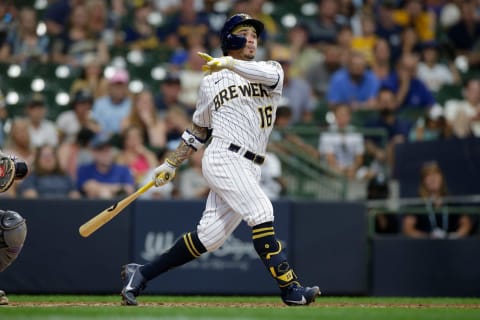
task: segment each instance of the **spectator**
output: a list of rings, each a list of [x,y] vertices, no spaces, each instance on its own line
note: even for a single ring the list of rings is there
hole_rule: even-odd
[[[0,61],[8,63],[17,63],[25,67],[29,64],[37,62],[45,63],[48,59],[49,39],[47,36],[39,36],[36,31],[38,19],[37,18],[36,11],[30,7],[24,7],[20,10],[19,17],[18,26],[14,32],[9,33],[6,44],[0,47]]]
[[[280,160],[275,153],[267,152],[264,163],[261,168],[261,172],[260,185],[263,190],[270,200],[276,200],[285,194],[287,186],[286,182],[283,177],[282,172],[282,168]]]
[[[410,131],[409,137],[409,141],[424,141],[441,140],[446,139],[451,137],[451,133],[448,127],[443,112],[443,108],[437,104],[425,112],[425,114],[419,117],[416,122],[414,127]]]
[[[72,141],[65,141],[61,143],[58,149],[58,155],[60,167],[75,181],[77,180],[77,171],[79,166],[93,162],[93,155],[89,145],[96,133],[87,128],[81,128],[77,134],[76,139]]]
[[[153,95],[151,91],[147,90],[144,90],[133,95],[132,106],[129,116],[123,119],[121,127],[123,132],[127,127],[135,126],[141,129],[143,138],[147,146],[154,149],[166,147],[166,128],[165,121],[158,116],[155,108]]]
[[[17,117],[13,119],[9,134],[5,146],[4,153],[14,155],[27,163],[28,166],[32,165],[34,158],[34,147],[31,141],[29,130],[29,123],[27,119],[22,117]]]
[[[290,72],[291,61],[289,58],[279,59],[272,58],[280,63],[284,71],[284,78],[282,98],[286,99],[292,112],[291,124],[306,123],[311,123],[313,120],[313,110],[315,109],[316,103],[312,90],[308,83],[303,78],[291,76]]]
[[[292,115],[292,111],[289,105],[285,104],[280,104],[277,108],[274,127],[271,134],[271,138],[268,147],[269,150],[274,152],[291,153],[285,145],[293,145],[297,149],[307,153],[313,159],[319,159],[320,157],[318,150],[314,147],[306,142],[299,136],[290,130]],[[287,101],[283,101],[283,103],[287,103]]]
[[[125,45],[131,50],[147,50],[156,49],[160,45],[160,41],[156,33],[154,26],[148,21],[148,17],[153,8],[152,9],[152,4],[146,1],[142,1],[136,5],[134,9],[134,14],[132,23],[126,25],[123,30],[124,38],[123,40]]]
[[[93,198],[110,199],[119,196],[124,196],[133,192],[135,185],[134,178],[127,166],[117,164],[115,161],[115,153],[109,141],[105,136],[98,135],[91,141],[91,146],[94,160],[93,163],[82,165],[78,168],[77,177],[77,189],[88,198]]]
[[[83,5],[85,2],[85,0],[58,0],[50,3],[45,12],[44,17],[45,23],[46,21],[47,32],[50,36],[55,37],[59,36],[67,27],[69,18],[71,14],[73,8],[79,5]]]
[[[181,136],[184,131],[190,124],[190,118],[185,110],[177,107],[174,107],[169,109],[165,117],[166,123],[167,149],[171,149],[175,146],[180,142]]]
[[[193,0],[181,0],[181,4],[180,9],[171,15],[168,23],[157,30],[157,33],[160,39],[166,43],[168,47],[173,48],[180,48],[178,47],[190,48],[192,43],[199,44],[203,46],[207,43],[207,37],[209,32],[210,26],[208,19],[208,15],[202,12],[197,12]]]
[[[397,112],[398,106],[395,99],[395,95],[393,91],[387,87],[382,87],[376,97],[376,110],[378,110],[378,116],[374,118],[366,120],[366,128],[384,129],[386,136],[386,141],[384,141],[378,136],[367,137],[365,145],[367,154],[371,156],[375,165],[370,167],[374,170],[369,171],[369,176],[375,176],[381,170],[388,172],[393,168],[393,164],[395,145],[403,143],[407,141],[411,127],[411,123],[407,120],[399,119]]]
[[[395,6],[395,0],[388,0],[386,1],[381,1],[378,6],[377,14],[376,19],[376,32],[377,36],[384,39],[388,44],[390,48],[391,52],[391,59],[390,63],[392,64],[400,57],[401,53],[401,35],[403,28],[394,21],[393,17]]]
[[[439,45],[435,42],[427,42],[422,44],[422,61],[418,64],[417,75],[419,80],[423,81],[429,90],[434,93],[438,92],[444,84],[450,85],[458,83],[460,79],[460,75],[451,61],[449,66],[439,62]]]
[[[187,109],[187,106],[180,102],[179,98],[181,90],[181,82],[178,73],[168,72],[167,75],[163,81],[160,86],[160,93],[155,99],[155,104],[160,116],[164,117],[166,112],[169,108],[178,107],[185,110]]]
[[[2,151],[6,154],[14,155],[15,156],[26,162],[29,167],[32,165],[34,158],[34,148],[31,142],[29,132],[29,124],[26,118],[14,118],[12,122],[11,128],[6,143],[6,148]],[[2,196],[9,197],[15,197],[20,181],[14,181],[13,186],[6,192],[2,194]]]
[[[73,180],[60,167],[55,147],[47,145],[38,147],[36,150],[34,162],[32,167],[33,169],[25,179],[20,183],[18,191],[18,196],[31,199],[34,198],[64,198],[77,199],[81,197],[80,193],[76,189]]]
[[[340,48],[336,45],[326,45],[322,47],[323,59],[310,67],[305,76],[306,80],[312,88],[315,95],[318,99],[324,100],[329,86],[329,81],[332,76],[335,72],[341,68],[341,52]]]
[[[287,32],[287,46],[290,53],[290,61],[291,63],[290,72],[292,76],[304,78],[308,71],[315,65],[321,62],[323,57],[321,53],[315,48],[309,44],[309,36],[310,32],[307,25],[302,23],[298,23]],[[277,48],[271,44],[270,52],[274,52]]]
[[[357,35],[353,36],[351,43],[352,50],[360,52],[364,55],[366,59],[368,64],[371,65],[373,60],[373,49],[377,40],[377,37],[375,33],[375,20],[374,16],[364,14],[361,18],[361,35]]]
[[[88,54],[96,54],[97,58],[100,63],[105,64],[109,61],[109,54],[107,44],[90,30],[90,23],[87,8],[85,5],[78,5],[72,8],[69,27],[62,32],[62,34],[53,41],[51,52],[52,54],[52,61],[61,64],[67,64],[73,68],[77,68],[81,67],[83,61]]]
[[[409,237],[416,238],[447,239],[454,239],[463,238],[469,236],[473,226],[471,218],[467,215],[453,214],[449,212],[452,207],[446,204],[444,198],[448,195],[447,184],[444,173],[436,162],[427,162],[421,167],[420,175],[419,196],[423,199],[426,214],[415,215],[409,214],[404,217],[402,229],[404,234]]]
[[[58,131],[56,125],[51,121],[46,118],[47,113],[47,109],[44,98],[40,95],[35,94],[28,103],[26,107],[26,112],[27,118],[29,125],[29,130],[30,138],[31,142],[34,147],[38,147],[43,145],[48,144],[52,146],[57,146],[59,142],[58,135]]]
[[[392,70],[391,69],[391,53],[390,49],[386,40],[379,38],[375,43],[372,53],[373,55],[373,60],[371,65],[371,69],[377,78],[381,82],[387,78],[390,74]]]
[[[312,43],[316,44],[333,43],[337,37],[337,33],[342,25],[342,21],[339,19],[338,12],[338,5],[337,1],[333,0],[318,0],[318,14],[315,20],[311,21],[309,25],[309,29],[311,30],[311,39]]]
[[[380,174],[370,179],[367,185],[367,199],[375,201],[382,200],[387,200],[390,194],[390,189],[388,185],[388,181],[384,175]],[[378,234],[397,234],[399,231],[399,220],[397,216],[398,215],[381,212],[378,212],[374,215],[375,219],[375,232]]]
[[[364,109],[370,109],[374,108],[375,98],[379,88],[379,81],[373,73],[367,69],[367,65],[366,60],[363,54],[356,52],[352,52],[349,58],[348,65],[334,73],[331,79],[327,97],[327,100],[330,107],[333,107],[338,104],[348,104],[353,110]]]
[[[408,108],[419,109],[426,109],[431,107],[435,102],[433,95],[422,81],[417,78],[417,69],[418,57],[413,54],[409,53],[403,55],[399,60],[397,64],[396,71],[391,74],[385,81],[384,79],[382,86],[388,87],[395,92],[396,100],[396,104],[402,109]]]
[[[102,65],[97,58],[96,54],[88,54],[83,58],[80,76],[74,80],[70,89],[70,92],[72,95],[76,92],[80,90],[87,90],[92,92],[94,100],[107,94],[108,87],[108,83],[107,79],[103,75],[103,69]]]
[[[419,38],[421,42],[427,41],[431,41],[435,39],[436,21],[436,17],[434,12],[430,11],[424,3],[420,0],[406,0],[404,3],[403,8],[394,11],[393,18],[396,23],[402,26],[413,26],[415,31]]]
[[[352,180],[357,179],[357,172],[363,164],[364,148],[364,138],[362,134],[357,132],[350,124],[351,118],[351,108],[345,104],[340,104],[334,108],[335,120],[335,124],[331,126],[330,130],[320,135],[319,148],[320,154],[324,155],[328,167],[334,172]]]
[[[131,111],[131,100],[129,96],[129,91],[128,87],[129,79],[129,75],[127,71],[123,69],[118,69],[114,71],[114,74],[107,80],[109,81],[108,88],[108,95],[99,98],[94,101],[93,110],[93,118],[101,125],[101,133],[106,136],[117,135],[121,133],[121,122],[127,117]]]
[[[480,36],[480,22],[477,17],[477,5],[475,0],[471,0],[460,1],[461,20],[447,30],[447,35],[448,39],[455,49],[455,55],[458,56],[463,55],[467,56],[469,65],[479,66],[480,62],[480,53],[478,52],[478,48]]]
[[[407,26],[402,30],[401,37],[401,46],[400,51],[398,56],[396,56],[396,62],[402,55],[409,54],[415,54],[419,51],[418,50],[420,44],[418,36],[413,27],[409,26]]]
[[[198,98],[198,91],[201,82],[204,76],[204,71],[203,73],[202,67],[205,61],[196,53],[199,52],[205,52],[205,48],[201,46],[192,46],[188,51],[188,58],[185,64],[179,72],[181,86],[181,90],[179,94],[179,100],[183,105],[187,106],[187,110],[189,114],[193,114],[195,109]]]
[[[187,168],[186,168],[180,172],[179,181],[179,197],[182,199],[206,199],[210,190],[210,189],[202,173],[202,160],[204,149],[200,149],[192,155],[189,159]]]
[[[4,1],[0,1],[0,48],[6,43],[9,32],[10,34],[14,30],[16,23],[16,5],[11,2]]]
[[[117,157],[117,162],[118,164],[127,166],[130,170],[134,178],[135,183],[138,184],[142,181],[146,173],[157,165],[155,154],[145,147],[142,128],[136,126],[132,126],[125,129],[122,133],[122,147]]]
[[[455,137],[462,138],[470,136],[480,137],[480,80],[477,78],[471,78],[466,83],[463,89],[464,100],[458,100],[452,99],[445,102],[445,116],[448,125]]]
[[[57,118],[56,123],[59,133],[60,141],[68,141],[70,142],[75,140],[81,128],[87,128],[98,134],[100,130],[100,125],[91,117],[91,112],[93,101],[93,97],[89,91],[81,90],[74,94],[71,104],[71,110],[65,111],[59,114]]]

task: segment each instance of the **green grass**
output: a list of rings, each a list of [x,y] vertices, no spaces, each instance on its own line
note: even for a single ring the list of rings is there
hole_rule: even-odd
[[[385,320],[416,319],[453,319],[457,320],[470,319],[480,319],[480,298],[463,299],[459,298],[382,298],[360,297],[319,297],[315,303],[307,307],[300,307],[292,308],[283,306],[277,297],[203,297],[197,296],[187,297],[145,296],[139,297],[140,307],[124,307],[119,305],[119,296],[69,296],[51,295],[47,296],[33,295],[9,295],[10,302],[9,306],[0,306],[0,319],[26,319],[30,320],[45,319],[160,319],[183,320],[195,319],[214,320],[257,320],[278,319],[282,320],[331,319],[351,320],[362,319]]]

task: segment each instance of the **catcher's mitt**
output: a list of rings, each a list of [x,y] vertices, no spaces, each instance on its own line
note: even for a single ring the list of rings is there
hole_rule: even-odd
[[[6,191],[10,188],[13,183],[15,179],[15,162],[11,157],[5,156],[0,156],[0,193]]]

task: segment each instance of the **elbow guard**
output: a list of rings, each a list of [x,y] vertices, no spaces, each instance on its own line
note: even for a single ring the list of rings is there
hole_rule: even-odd
[[[193,134],[192,134],[188,129],[184,131],[181,137],[185,144],[187,145],[196,151],[204,146],[205,142],[205,140],[199,138]]]

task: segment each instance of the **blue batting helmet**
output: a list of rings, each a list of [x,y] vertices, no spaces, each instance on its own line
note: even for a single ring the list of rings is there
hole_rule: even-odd
[[[247,14],[240,13],[242,14],[236,14],[227,19],[221,31],[221,47],[224,55],[226,55],[229,50],[235,50],[240,49],[244,47],[246,43],[246,38],[232,34],[233,29],[239,25],[243,25],[243,24],[252,26],[256,31],[258,37],[264,31],[264,25],[261,21],[254,19]]]

